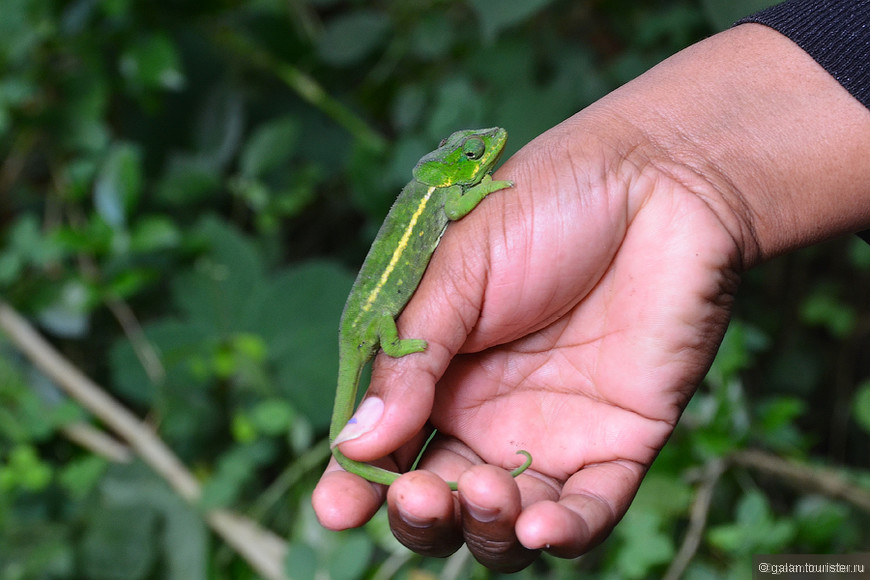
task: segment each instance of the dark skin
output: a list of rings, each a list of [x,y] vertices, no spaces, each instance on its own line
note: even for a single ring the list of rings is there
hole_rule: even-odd
[[[428,351],[397,359],[378,356],[367,397],[373,399],[352,438],[340,445],[346,456],[405,472],[428,435],[428,424],[440,430],[421,463],[424,469],[403,475],[388,489],[347,473],[332,462],[314,492],[313,505],[323,526],[337,530],[363,525],[386,499],[392,528],[399,541],[420,554],[446,557],[465,542],[478,561],[495,570],[514,571],[529,565],[542,550],[560,557],[578,557],[603,540],[623,516],[648,469],[710,365],[727,326],[742,272],[767,258],[870,225],[870,113],[791,41],[760,25],[742,25],[692,46],[536,139],[507,161],[495,177],[516,181],[515,189],[492,195],[469,216],[449,228],[418,291],[398,321],[400,335],[427,338]],[[528,449],[535,459],[530,469],[513,480],[507,471],[523,462],[516,449]],[[458,480],[459,491],[452,494],[443,481]]]

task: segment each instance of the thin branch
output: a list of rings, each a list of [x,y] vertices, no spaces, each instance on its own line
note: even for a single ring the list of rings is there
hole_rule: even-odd
[[[196,479],[159,437],[145,424],[111,397],[99,386],[66,359],[43,338],[26,320],[7,304],[0,299],[0,328],[15,346],[37,367],[122,439],[183,498],[193,505],[200,499],[201,489]],[[284,560],[288,546],[282,539],[243,516],[224,510],[211,510],[204,517],[214,531],[246,559],[257,572],[270,580],[288,580],[284,572]]]
[[[115,318],[128,340],[135,354],[152,384],[159,386],[165,380],[166,372],[155,348],[148,339],[133,309],[121,298],[115,293],[110,291],[103,298],[105,304]],[[103,279],[102,273],[95,259],[87,253],[79,253],[77,257],[82,274],[88,279],[96,283]],[[86,221],[83,215],[74,208],[70,208],[70,221],[77,230],[84,230]],[[56,189],[61,192],[65,187],[56,183]]]
[[[870,490],[850,481],[839,471],[823,466],[814,466],[782,458],[774,454],[758,450],[744,450],[734,454],[728,459],[732,464],[753,469],[767,475],[775,477],[784,483],[800,491],[818,493],[831,498],[845,501],[866,513],[870,513]]]
[[[683,574],[696,553],[704,534],[710,507],[715,487],[726,468],[726,462],[721,460],[716,460],[706,463],[690,514],[689,524],[683,541],[678,552],[672,561],[662,580],[678,580]]]
[[[463,544],[459,550],[452,555],[448,557],[439,577],[439,580],[456,580],[462,576],[472,558],[472,555],[466,544]]]
[[[138,319],[130,306],[120,298],[110,296],[105,299],[105,303],[116,319],[130,343],[135,353],[151,382],[156,385],[162,384],[165,379],[166,371],[154,347],[145,335],[144,331]]]
[[[7,157],[0,165],[0,199],[5,198],[8,192],[24,170],[29,152],[36,140],[34,134],[30,133],[20,133],[14,142]]]
[[[290,580],[285,571],[285,562],[288,546],[284,540],[270,531],[261,527],[255,522],[239,514],[223,509],[215,509],[207,512],[204,517],[213,530],[219,535],[261,575],[269,580]]]
[[[411,550],[405,550],[392,553],[378,568],[371,580],[389,580],[395,577],[400,569],[416,555]]]
[[[218,41],[229,47],[237,54],[243,57],[245,61],[268,72],[281,80],[300,97],[321,111],[346,130],[368,149],[377,152],[382,152],[386,149],[387,143],[385,138],[348,107],[332,96],[315,79],[292,64],[277,58],[245,37],[228,29],[221,29],[217,36]]]
[[[269,486],[258,498],[254,505],[246,512],[259,522],[273,506],[287,497],[288,491],[308,472],[318,466],[323,464],[330,455],[330,447],[328,438],[324,438],[299,457],[280,473]]]
[[[105,433],[85,422],[76,422],[62,426],[60,431],[70,440],[92,453],[109,461],[117,463],[129,463],[132,459],[131,449]]]

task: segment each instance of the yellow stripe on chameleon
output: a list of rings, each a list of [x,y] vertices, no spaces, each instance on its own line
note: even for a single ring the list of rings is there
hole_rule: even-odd
[[[433,186],[428,189],[426,193],[422,198],[418,207],[412,215],[407,228],[400,239],[388,264],[384,270],[374,289],[369,295],[361,310],[365,312],[369,311],[398,263],[407,246],[418,220],[425,210],[427,204],[436,187]]]

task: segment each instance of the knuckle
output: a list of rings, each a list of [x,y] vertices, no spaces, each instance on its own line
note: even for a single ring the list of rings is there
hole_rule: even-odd
[[[493,537],[491,533],[486,535],[486,529],[465,529],[465,541],[472,555],[482,564],[492,570],[503,573],[512,573],[523,569],[533,562],[539,555],[539,550],[530,550],[521,545],[514,534],[509,537]]]

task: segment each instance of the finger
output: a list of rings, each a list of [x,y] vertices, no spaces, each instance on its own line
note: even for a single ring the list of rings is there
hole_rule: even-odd
[[[586,467],[567,480],[558,501],[542,501],[529,506],[518,518],[516,526],[517,536],[525,546],[544,550],[558,557],[573,558],[584,554],[604,539],[626,512],[641,482],[645,468],[636,462],[616,461]]]
[[[464,473],[458,482],[464,540],[471,552],[480,563],[493,570],[501,572],[514,572],[524,568],[537,558],[539,551],[527,549],[519,540],[515,532],[515,525],[522,509],[520,492],[517,484],[507,471],[493,466],[481,465],[470,468]]]
[[[336,531],[358,527],[367,522],[375,513],[383,501],[385,490],[384,486],[371,483],[360,477],[344,471],[333,458],[315,488],[312,497],[312,505],[319,521],[325,528]]]
[[[372,381],[365,398],[349,423],[336,439],[343,454],[352,459],[364,462],[373,462],[391,454],[395,466],[384,465],[385,469],[404,471],[411,465],[431,432],[431,427],[426,425],[433,405],[434,377],[425,369],[426,365],[413,360],[395,360],[385,356],[376,360]]]
[[[390,488],[387,495],[389,520],[394,536],[405,546],[419,554],[434,557],[445,557],[456,551],[464,543],[459,522],[459,508],[457,499],[442,478],[432,472],[420,470],[403,475]]]

